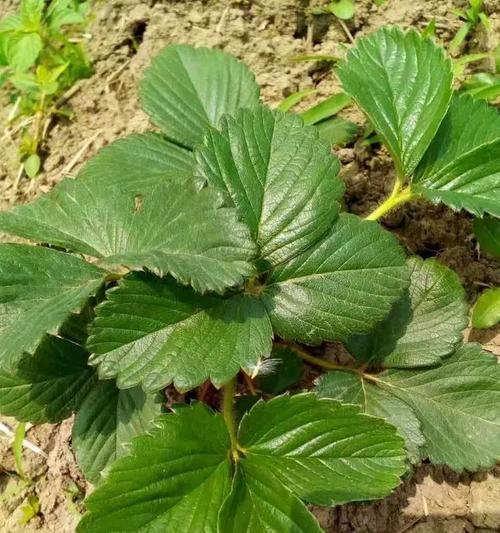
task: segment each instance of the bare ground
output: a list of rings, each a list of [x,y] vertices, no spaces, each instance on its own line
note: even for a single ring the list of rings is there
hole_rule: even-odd
[[[0,140],[0,202],[3,207],[28,200],[49,189],[64,176],[76,174],[81,164],[104,145],[121,136],[150,128],[147,118],[138,106],[136,88],[143,71],[153,57],[165,44],[177,42],[219,47],[231,52],[246,62],[256,73],[266,102],[273,105],[292,92],[309,87],[318,88],[318,100],[339,89],[337,81],[322,64],[292,63],[291,56],[306,53],[340,54],[349,37],[331,16],[307,17],[307,8],[326,3],[319,0],[193,1],[97,0],[89,47],[95,69],[94,77],[80,83],[79,89],[70,101],[75,115],[73,120],[53,123],[47,141],[47,157],[43,174],[34,183],[22,180],[15,186],[18,164],[11,139]],[[487,473],[458,475],[446,469],[423,465],[390,497],[370,505],[352,504],[333,509],[319,509],[315,511],[327,532],[403,533],[458,533],[474,531],[500,531],[500,468]],[[77,467],[70,449],[71,420],[59,425],[33,427],[27,437],[44,450],[48,458],[25,451],[25,471],[33,483],[24,488],[9,472],[15,469],[8,440],[0,439],[0,533],[15,533],[19,531],[72,533],[78,520],[82,497],[89,488]],[[444,207],[415,202],[391,215],[385,222],[400,238],[410,251],[424,257],[435,256],[459,273],[471,300],[486,286],[500,283],[500,265],[479,254],[471,232],[471,217],[453,213]],[[459,0],[390,0],[380,9],[369,0],[359,0],[355,19],[347,24],[352,35],[370,32],[387,23],[422,28],[435,16],[440,37],[447,42],[459,26],[451,10],[466,3]],[[392,165],[384,149],[373,152],[359,144],[338,151],[347,187],[346,203],[354,213],[367,213],[388,193],[393,177]],[[494,29],[489,36],[480,32],[469,43],[470,51],[495,48],[500,28],[500,1],[490,0],[487,4]],[[500,335],[498,329],[470,333],[471,337],[486,348],[500,355]],[[41,506],[40,514],[21,527],[18,522],[29,495],[37,495]],[[11,0],[0,0],[0,16],[18,3]],[[361,123],[360,112],[350,110],[345,115]],[[8,114],[8,105],[0,106],[0,121]]]

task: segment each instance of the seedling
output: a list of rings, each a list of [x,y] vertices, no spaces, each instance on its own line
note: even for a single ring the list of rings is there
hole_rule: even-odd
[[[87,512],[77,531],[96,533],[113,531],[320,532],[320,527],[303,502],[327,506],[382,497],[392,492],[411,463],[426,458],[457,470],[487,468],[500,458],[499,366],[476,344],[462,344],[469,313],[457,275],[434,259],[408,258],[394,236],[376,222],[341,212],[342,186],[338,161],[315,127],[306,125],[300,116],[262,106],[256,81],[244,65],[222,51],[178,45],[165,48],[146,72],[140,91],[142,106],[162,133],[136,134],[114,142],[86,164],[76,180],[65,180],[33,203],[0,213],[0,230],[44,245],[0,244],[0,412],[35,423],[56,422],[76,412],[72,442],[82,472],[98,487],[86,501]],[[363,108],[396,161],[396,192],[367,219],[375,219],[417,194],[477,212],[497,213],[500,203],[497,180],[500,139],[496,111],[466,97],[452,96],[451,63],[436,45],[413,32],[386,29],[359,41],[340,70],[344,88]],[[201,387],[198,397],[205,398],[207,379],[220,390],[220,413],[200,401],[175,406],[165,414],[161,392],[169,384],[184,392]],[[344,366],[307,348],[325,341],[343,342],[354,357]],[[330,371],[306,392],[278,395],[285,390],[301,390],[304,364]],[[267,401],[241,396],[261,391]]]
[[[469,0],[469,7],[465,10],[460,9],[454,10],[454,13],[464,22],[452,40],[449,46],[449,51],[452,53],[456,53],[463,44],[471,32],[475,30],[478,25],[482,24],[486,30],[490,30],[490,22],[487,14],[483,9],[483,0]]]
[[[82,31],[87,21],[88,3],[75,0],[22,0],[18,13],[7,15],[0,23],[0,86],[4,84],[8,87],[13,106],[7,127],[22,131],[19,149],[24,171],[31,179],[40,172],[44,139],[52,119],[56,115],[68,116],[68,111],[60,103],[61,96],[78,80],[91,75],[91,67],[80,41]],[[11,135],[8,128],[6,134]]]

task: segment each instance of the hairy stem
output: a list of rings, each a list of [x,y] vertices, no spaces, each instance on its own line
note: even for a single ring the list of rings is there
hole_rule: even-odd
[[[236,378],[234,378],[223,387],[223,417],[230,436],[231,448],[231,453],[232,457],[235,462],[239,460],[238,443],[237,441],[236,426],[233,407],[236,382]]]
[[[397,206],[407,202],[416,197],[415,193],[409,187],[405,189],[401,189],[401,182],[397,179],[394,190],[388,198],[370,214],[364,219],[369,220],[377,220],[385,215]]]

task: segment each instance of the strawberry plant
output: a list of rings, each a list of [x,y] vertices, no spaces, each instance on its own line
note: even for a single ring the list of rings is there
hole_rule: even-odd
[[[79,532],[139,531],[234,532],[320,532],[320,527],[304,503],[330,505],[380,498],[392,492],[411,464],[426,458],[457,470],[487,468],[500,458],[499,370],[495,360],[477,345],[463,343],[462,333],[468,322],[468,307],[457,275],[434,259],[408,258],[394,236],[374,221],[392,208],[418,195],[480,214],[499,215],[499,118],[485,103],[453,95],[451,65],[437,45],[413,32],[385,29],[359,41],[339,70],[345,91],[362,107],[394,158],[398,178],[392,196],[365,220],[342,211],[343,186],[338,161],[317,129],[298,116],[262,105],[256,80],[243,64],[221,51],[178,45],[165,48],[146,71],[140,90],[142,106],[162,133],[135,134],[112,143],[86,164],[77,179],[66,179],[34,202],[0,213],[0,230],[39,244],[0,244],[0,412],[32,423],[57,422],[75,413],[72,444],[83,473],[98,487],[86,502],[87,513],[79,524]],[[345,365],[321,356],[313,346],[326,341],[342,342],[353,356]],[[186,401],[166,408],[162,390],[169,385],[186,394]],[[302,378],[305,363],[328,371],[313,386]],[[220,411],[205,403],[207,382],[217,387]],[[199,401],[190,402],[194,389]]]

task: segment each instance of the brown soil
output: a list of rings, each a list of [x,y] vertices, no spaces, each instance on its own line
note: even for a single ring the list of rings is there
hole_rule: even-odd
[[[143,71],[153,57],[165,44],[177,42],[220,47],[231,52],[246,62],[256,74],[266,102],[273,105],[297,89],[316,87],[320,99],[339,89],[338,83],[323,64],[291,63],[291,56],[306,53],[341,54],[348,39],[339,24],[330,16],[308,17],[307,8],[326,4],[324,0],[184,0],[114,0],[96,2],[89,47],[95,70],[93,77],[80,83],[80,89],[70,100],[75,115],[73,120],[53,123],[46,144],[48,154],[43,174],[33,183],[22,179],[15,189],[18,162],[12,139],[0,139],[0,203],[4,206],[26,201],[49,189],[65,175],[74,175],[84,161],[104,145],[121,136],[150,128],[147,118],[138,106],[136,88]],[[445,469],[424,465],[390,497],[370,505],[353,504],[333,509],[319,509],[315,511],[326,531],[392,533],[407,531],[415,533],[457,533],[475,531],[500,531],[500,470],[474,475],[453,473]],[[21,531],[72,533],[79,517],[81,497],[88,489],[70,451],[71,420],[56,426],[45,425],[31,428],[27,437],[47,453],[48,459],[29,451],[24,453],[26,475],[34,482],[28,487],[21,487],[18,479],[7,472],[15,470],[8,440],[0,438],[0,533],[14,533]],[[410,251],[426,257],[437,256],[460,274],[471,300],[487,285],[500,285],[500,271],[498,264],[479,254],[471,232],[471,217],[426,203],[412,203],[389,216],[384,223],[397,234]],[[422,28],[435,16],[440,38],[447,42],[460,25],[450,10],[464,5],[466,0],[390,0],[380,9],[370,0],[358,0],[356,18],[347,24],[352,35],[370,32],[387,23]],[[359,214],[367,213],[388,193],[393,177],[392,165],[383,149],[367,149],[359,143],[355,147],[338,150],[347,187],[346,202],[350,210]],[[500,1],[486,1],[493,27],[489,37],[479,31],[469,42],[469,50],[493,49],[497,43],[500,26]],[[470,337],[500,355],[500,335],[498,329],[470,333]],[[17,523],[29,495],[35,495],[40,499],[41,513],[23,527]],[[0,0],[0,17],[19,2],[11,0]],[[8,105],[0,93],[0,121],[8,115]],[[345,115],[361,123],[363,118],[358,111],[348,110]]]

